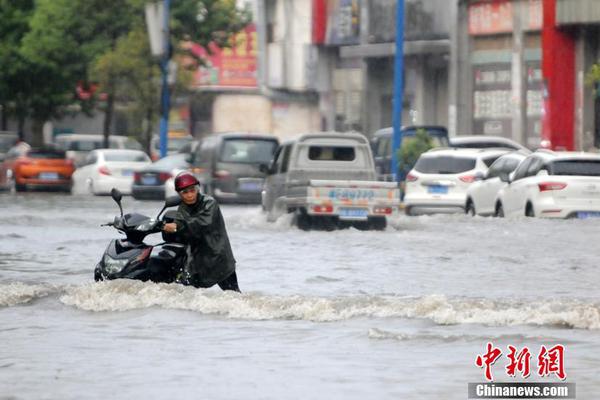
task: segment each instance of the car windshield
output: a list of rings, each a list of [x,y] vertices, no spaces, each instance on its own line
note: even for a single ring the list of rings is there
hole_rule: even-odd
[[[257,139],[228,139],[224,141],[221,151],[220,161],[224,162],[243,163],[269,163],[273,156],[275,150],[277,146],[277,142],[273,140]]]
[[[460,173],[474,169],[476,164],[476,160],[472,158],[445,156],[437,156],[433,157],[420,157],[415,166],[415,170],[422,173],[439,174],[455,174]]]
[[[111,153],[104,153],[104,157],[107,162],[144,162],[149,161],[148,157],[144,153],[130,152],[125,152],[123,153],[119,152]]]
[[[37,159],[65,159],[65,152],[56,150],[48,149],[40,149],[38,150],[31,150],[27,153],[27,157]]]
[[[153,163],[154,167],[165,169],[187,168],[188,164],[186,159],[189,155],[181,153],[183,154],[178,154],[173,156],[169,156],[161,159]]]
[[[555,161],[550,164],[550,171],[551,175],[585,176],[600,176],[600,160],[566,160],[562,161]]]
[[[172,138],[168,138],[167,144],[167,148],[169,152],[175,152],[179,151],[182,147],[192,142],[193,138],[189,137],[185,137],[177,138],[179,137],[176,137]],[[154,147],[157,151],[160,150],[160,140],[155,140],[154,145]]]
[[[448,133],[445,129],[437,128],[429,128],[416,128],[418,129],[408,128],[403,130],[403,141],[406,139],[413,138],[416,136],[416,132],[421,129],[425,130],[433,141],[435,147],[449,147]]]

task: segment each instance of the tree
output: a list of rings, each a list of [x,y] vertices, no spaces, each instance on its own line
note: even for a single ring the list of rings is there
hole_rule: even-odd
[[[431,138],[425,129],[421,128],[416,131],[414,138],[406,138],[403,142],[401,149],[398,152],[399,166],[399,170],[402,178],[406,177],[409,171],[413,168],[421,154],[433,148],[434,144]]]
[[[8,117],[13,116],[17,118],[19,136],[23,139],[23,126],[28,113],[28,108],[26,100],[29,96],[31,89],[27,79],[31,67],[19,52],[20,42],[29,30],[29,22],[34,9],[34,0],[24,0],[17,2],[6,0],[0,0],[0,36],[2,40],[0,44],[0,81],[0,105],[2,109],[2,118],[0,129],[6,130]]]

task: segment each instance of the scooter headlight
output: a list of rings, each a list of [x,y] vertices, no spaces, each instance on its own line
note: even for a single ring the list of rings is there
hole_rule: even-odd
[[[103,261],[105,268],[106,272],[110,274],[115,274],[121,272],[127,265],[129,261],[128,259],[114,259],[107,255],[105,255]]]
[[[144,232],[150,231],[150,230],[154,229],[157,221],[153,219],[151,219],[139,225],[136,229],[136,230]]]

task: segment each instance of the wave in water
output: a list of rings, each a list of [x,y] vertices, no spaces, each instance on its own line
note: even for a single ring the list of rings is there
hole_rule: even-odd
[[[0,307],[8,307],[29,302],[49,295],[56,291],[52,287],[40,285],[29,285],[21,283],[12,283],[10,284],[0,284]]]
[[[459,298],[448,298],[442,295],[433,295],[421,297],[377,296],[317,297],[296,295],[292,296],[277,296],[252,293],[241,294],[226,292],[200,290],[179,285],[149,284],[135,281],[120,280],[68,287],[59,299],[65,304],[89,311],[121,311],[153,307],[186,310],[238,319],[261,320],[283,319],[322,322],[346,320],[353,318],[425,318],[441,325],[468,324],[480,324],[492,326],[507,326],[528,324],[586,329],[600,329],[600,304],[571,300],[535,301],[505,301]]]

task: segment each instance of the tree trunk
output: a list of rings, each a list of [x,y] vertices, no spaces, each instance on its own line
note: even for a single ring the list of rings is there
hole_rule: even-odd
[[[5,104],[0,104],[0,107],[2,111],[1,125],[0,130],[6,131],[7,129],[7,108]]]
[[[114,109],[114,91],[112,83],[109,87],[105,113],[104,126],[103,124],[104,146],[105,148],[109,148],[109,139]]]
[[[152,120],[154,112],[153,107],[148,107],[146,110],[146,131],[144,134],[145,147],[147,151],[147,152],[150,156],[152,154],[151,143],[153,127]]]
[[[18,129],[18,135],[20,140],[23,141],[25,140],[24,134],[25,116],[26,115],[18,114],[18,126],[17,131]]]
[[[46,120],[35,119],[33,120],[32,129],[32,138],[31,145],[34,147],[42,147],[44,144],[43,132],[43,128],[45,121]]]

